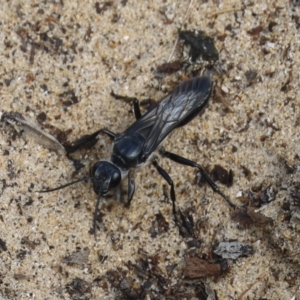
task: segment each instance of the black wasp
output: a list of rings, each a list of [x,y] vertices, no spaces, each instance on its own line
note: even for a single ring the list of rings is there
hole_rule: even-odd
[[[173,181],[168,174],[158,163],[153,157],[154,151],[158,151],[160,155],[181,164],[197,168],[210,186],[215,192],[219,194],[228,202],[231,207],[234,207],[230,200],[223,194],[200,165],[192,161],[173,153],[167,151],[162,147],[162,143],[171,131],[186,124],[199,114],[207,103],[211,93],[212,83],[210,77],[206,76],[192,78],[182,83],[173,90],[172,92],[151,108],[143,115],[141,114],[138,100],[134,100],[134,110],[136,121],[121,134],[116,134],[106,129],[100,130],[79,140],[70,146],[66,147],[68,153],[72,152],[95,139],[99,133],[104,133],[113,139],[113,148],[110,160],[96,162],[91,169],[91,177],[83,178],[59,187],[49,190],[45,190],[41,192],[48,192],[60,189],[83,180],[92,180],[93,184],[93,188],[98,197],[95,207],[93,223],[94,234],[96,239],[96,221],[99,204],[102,196],[106,194],[111,190],[120,186],[122,180],[127,177],[128,183],[128,204],[130,203],[135,191],[135,183],[130,173],[130,169],[137,168],[150,161],[159,173],[167,182],[170,187],[170,191],[173,208],[173,213],[176,221],[175,193]]]

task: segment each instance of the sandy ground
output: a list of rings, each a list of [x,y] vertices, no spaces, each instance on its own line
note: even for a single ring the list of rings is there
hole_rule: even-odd
[[[119,203],[102,207],[102,219],[96,243],[90,231],[96,197],[89,183],[82,183],[48,194],[36,193],[42,188],[53,187],[87,175],[90,163],[109,156],[111,141],[103,136],[93,150],[80,150],[74,157],[87,165],[75,174],[72,162],[60,151],[52,151],[27,134],[17,133],[11,125],[3,122],[0,128],[1,169],[0,174],[0,299],[206,299],[203,289],[220,299],[300,299],[300,116],[299,83],[300,57],[299,46],[300,8],[294,1],[194,1],[186,18],[189,1],[108,1],[104,2],[82,1],[13,1],[2,3],[0,14],[1,112],[19,112],[49,132],[65,134],[70,141],[104,127],[120,133],[135,120],[130,103],[112,97],[111,92],[137,98],[158,100],[186,77],[184,69],[160,79],[155,72],[156,67],[168,61],[180,28],[203,30],[214,39],[226,74],[215,78],[216,89],[222,90],[220,98],[214,93],[203,115],[172,134],[165,144],[165,148],[200,163],[210,171],[216,164],[234,172],[233,183],[230,187],[220,184],[220,188],[239,206],[250,200],[265,202],[252,217],[244,216],[237,222],[232,217],[232,211],[224,200],[207,186],[195,184],[195,171],[164,159],[158,160],[175,182],[178,207],[193,218],[195,236],[181,235],[174,224],[170,201],[163,191],[169,188],[151,165],[134,172],[137,190],[129,210]],[[193,280],[185,278],[187,258],[197,256],[214,263],[213,250],[219,242],[233,240],[245,243],[254,249],[254,255],[228,260],[228,271]],[[181,48],[177,47],[171,60],[178,58]],[[226,107],[222,98],[230,105]]]

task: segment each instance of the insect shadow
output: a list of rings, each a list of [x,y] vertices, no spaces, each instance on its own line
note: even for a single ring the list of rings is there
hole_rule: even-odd
[[[126,177],[128,181],[128,192],[127,196],[129,205],[135,191],[135,184],[134,180],[130,174],[130,170],[141,166],[147,162],[150,161],[157,171],[166,181],[170,187],[170,194],[172,202],[173,213],[177,226],[179,223],[176,214],[176,207],[175,203],[176,199],[174,184],[170,176],[158,163],[153,153],[157,151],[160,155],[178,163],[198,169],[213,191],[222,196],[233,209],[235,206],[230,200],[217,186],[201,166],[195,162],[165,150],[162,146],[162,143],[165,139],[174,129],[185,125],[198,115],[208,102],[211,93],[212,85],[212,81],[209,76],[202,76],[193,78],[184,82],[179,85],[168,95],[151,108],[143,115],[141,113],[138,100],[134,100],[133,102],[136,121],[131,125],[121,134],[116,134],[107,129],[101,129],[90,135],[88,135],[69,145],[65,145],[66,151],[69,153],[73,152],[81,147],[92,143],[101,132],[113,139],[113,146],[110,159],[106,161],[99,161],[94,164],[91,169],[91,177],[85,177],[55,188],[39,191],[42,192],[50,192],[61,189],[81,181],[91,180],[93,184],[93,188],[98,197],[95,206],[93,221],[93,229],[96,240],[96,224],[98,209],[102,196],[106,194],[111,190],[120,186],[121,183]]]

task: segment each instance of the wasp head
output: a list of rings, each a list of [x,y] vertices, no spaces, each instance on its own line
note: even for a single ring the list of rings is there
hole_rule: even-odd
[[[118,167],[117,167],[113,164],[107,161],[100,161],[96,163],[95,163],[91,169],[91,175],[93,178],[93,188],[96,194],[105,194],[110,190],[113,188],[118,186],[121,182],[122,176],[121,177],[121,172]]]

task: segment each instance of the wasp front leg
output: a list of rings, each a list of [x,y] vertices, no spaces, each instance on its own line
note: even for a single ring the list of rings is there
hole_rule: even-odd
[[[68,154],[74,152],[79,149],[83,147],[91,147],[95,145],[97,141],[97,136],[101,133],[103,133],[110,137],[110,138],[114,140],[116,136],[116,134],[111,131],[107,129],[101,129],[91,134],[82,136],[82,137],[75,141],[71,143],[67,143],[63,144],[63,145],[65,149]]]
[[[132,199],[134,195],[135,191],[135,182],[133,178],[129,172],[128,177],[128,185],[127,200],[126,207],[129,207]]]

